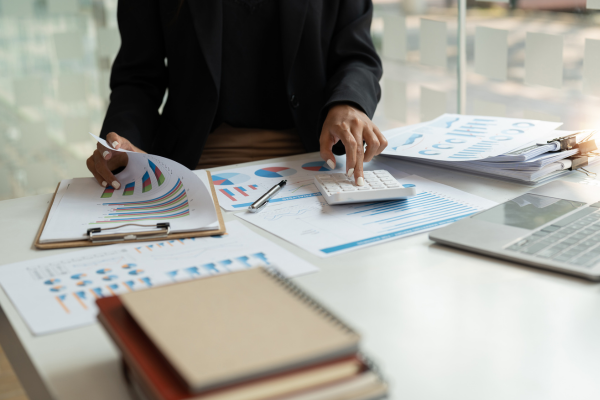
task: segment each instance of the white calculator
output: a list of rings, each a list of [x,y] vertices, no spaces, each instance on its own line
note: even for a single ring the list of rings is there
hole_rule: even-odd
[[[408,184],[402,185],[386,170],[377,170],[375,171],[364,171],[365,186],[358,186],[355,184],[354,177],[348,178],[345,174],[341,173],[318,174],[314,179],[315,184],[328,204],[332,205],[352,203],[404,199],[417,194],[416,186]]]

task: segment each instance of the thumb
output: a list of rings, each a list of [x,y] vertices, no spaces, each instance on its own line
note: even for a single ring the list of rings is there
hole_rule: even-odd
[[[320,143],[320,155],[322,159],[326,161],[330,169],[335,169],[336,165],[336,160],[334,155],[332,151],[333,146],[337,141],[332,135],[324,131],[321,136]]]
[[[116,133],[115,132],[111,132],[106,136],[106,140],[115,150],[121,149],[125,150],[134,151],[134,149],[130,142],[125,138],[120,136]]]

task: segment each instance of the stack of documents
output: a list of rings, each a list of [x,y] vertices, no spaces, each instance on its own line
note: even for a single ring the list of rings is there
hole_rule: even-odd
[[[129,380],[140,398],[151,400],[181,399],[242,400],[283,399],[296,400],[374,400],[387,396],[387,386],[371,365],[357,353],[361,336],[275,270],[257,268],[99,300],[99,319],[122,352]]]
[[[560,137],[577,133],[555,130],[560,123],[518,119],[445,114],[432,121],[395,129],[384,132],[389,142],[388,148],[382,154],[386,156],[424,163],[532,185],[541,183],[565,174],[569,172],[572,164],[568,158],[579,153],[577,149],[561,151],[559,142],[548,142]],[[577,136],[578,142],[590,135],[591,131],[583,131]]]

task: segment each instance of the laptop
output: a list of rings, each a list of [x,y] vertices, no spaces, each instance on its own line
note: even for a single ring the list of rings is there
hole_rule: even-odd
[[[600,280],[600,187],[591,186],[563,181],[554,181],[534,189],[525,194],[430,233],[429,238],[438,243],[536,267],[574,275],[596,281]]]

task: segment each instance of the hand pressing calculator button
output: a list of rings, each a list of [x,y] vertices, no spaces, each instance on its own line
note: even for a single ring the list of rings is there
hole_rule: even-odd
[[[405,199],[416,194],[416,187],[413,185],[400,185],[396,179],[387,171],[383,170],[377,170],[375,171],[364,171],[364,176],[365,182],[364,186],[359,186],[355,185],[354,178],[349,178],[344,174],[340,173],[320,174],[314,177],[315,184],[328,204],[332,205],[363,202],[394,200]]]

